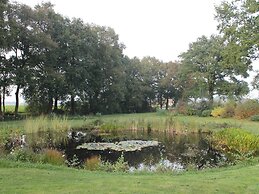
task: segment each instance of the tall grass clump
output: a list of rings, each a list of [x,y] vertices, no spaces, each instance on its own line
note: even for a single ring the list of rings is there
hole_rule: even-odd
[[[70,127],[70,126],[66,117],[59,117],[55,116],[51,117],[44,116],[40,116],[36,118],[30,118],[25,121],[25,126],[24,124],[25,132],[28,133],[32,133],[40,131],[68,131]]]
[[[61,165],[65,164],[65,158],[64,158],[62,153],[55,149],[46,149],[43,154],[43,160],[42,158],[43,163],[46,163],[56,165]]]
[[[101,163],[101,158],[98,156],[93,156],[85,160],[84,168],[88,170],[95,171],[93,170],[98,170]]]
[[[39,116],[41,117],[27,119],[24,126],[25,130],[24,130],[27,135],[27,139],[26,143],[27,143],[35,149],[44,148],[52,148],[58,146],[65,141],[67,136],[67,132],[70,128],[69,124],[66,117],[51,117]]]
[[[235,155],[243,157],[254,156],[259,154],[259,136],[253,134],[241,129],[233,128],[229,128],[218,132],[213,135],[213,143],[216,148],[221,150],[228,154],[233,155],[231,156]]]

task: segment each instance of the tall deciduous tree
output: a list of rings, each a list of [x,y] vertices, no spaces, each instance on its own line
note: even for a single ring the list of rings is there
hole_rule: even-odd
[[[225,47],[223,54],[224,58],[224,63],[229,65],[233,65],[238,66],[240,70],[240,74],[244,74],[248,69],[251,69],[251,64],[252,60],[258,59],[259,55],[259,6],[257,0],[234,0],[230,1],[223,1],[220,5],[215,8],[217,13],[216,18],[219,23],[218,28],[223,35]]]
[[[237,65],[229,64],[224,63],[224,56],[222,53],[222,49],[224,52],[224,44],[220,36],[212,36],[209,38],[202,36],[197,41],[189,45],[189,50],[181,55],[183,66],[186,74],[192,76],[191,79],[195,81],[193,82],[203,90],[204,97],[208,97],[210,104],[212,104],[214,95],[241,95],[248,92],[245,88],[247,88],[247,84],[243,82],[236,79],[235,77],[240,74],[244,76],[246,75],[246,70],[241,67]],[[232,93],[234,87],[236,92]],[[200,87],[204,86],[204,88]],[[240,89],[240,87],[244,89]]]

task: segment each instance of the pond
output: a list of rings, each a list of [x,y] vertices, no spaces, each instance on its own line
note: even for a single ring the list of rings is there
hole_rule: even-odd
[[[81,131],[75,130],[69,133],[67,145],[65,151],[68,159],[72,159],[75,155],[82,162],[89,158],[96,156],[100,157],[104,161],[108,161],[112,163],[116,162],[122,154],[124,158],[132,168],[136,170],[142,168],[151,169],[158,164],[162,164],[168,168],[181,170],[186,168],[191,165],[193,168],[202,169],[208,167],[216,167],[224,164],[227,160],[225,156],[212,148],[210,141],[210,133],[194,133],[178,134],[174,132],[166,131],[129,130],[114,130],[110,132],[88,131]],[[125,149],[117,148],[112,147],[117,146],[128,141]],[[132,142],[135,144],[142,144],[140,148],[132,147]]]
[[[25,147],[28,147],[35,152],[40,152],[46,148],[56,149],[62,151],[66,159],[68,166],[83,166],[88,159],[97,158],[104,162],[114,163],[123,156],[123,159],[129,164],[131,172],[132,171],[145,169],[150,171],[155,170],[158,166],[173,170],[182,170],[190,168],[201,169],[211,167],[217,167],[227,164],[228,160],[223,154],[213,148],[210,141],[211,133],[177,133],[173,131],[141,130],[117,130],[105,131],[82,129],[73,129],[68,132],[39,132],[23,136],[22,135]]]

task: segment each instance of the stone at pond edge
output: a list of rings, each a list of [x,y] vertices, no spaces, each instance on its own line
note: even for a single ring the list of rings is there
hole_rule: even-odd
[[[127,152],[134,151],[139,151],[144,148],[149,147],[154,147],[159,145],[159,142],[157,141],[152,141],[134,140],[130,140],[128,141],[121,141],[117,143],[102,143],[104,142],[96,143],[85,143],[76,147],[76,149],[83,149],[95,151],[113,150],[114,151],[123,151]]]

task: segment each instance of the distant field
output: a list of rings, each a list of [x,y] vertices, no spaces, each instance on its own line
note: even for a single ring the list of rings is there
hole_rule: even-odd
[[[6,112],[14,112],[15,108],[15,105],[8,105],[4,106],[6,107]],[[21,113],[25,113],[26,111],[26,105],[20,105],[19,108],[18,112],[19,111]]]

